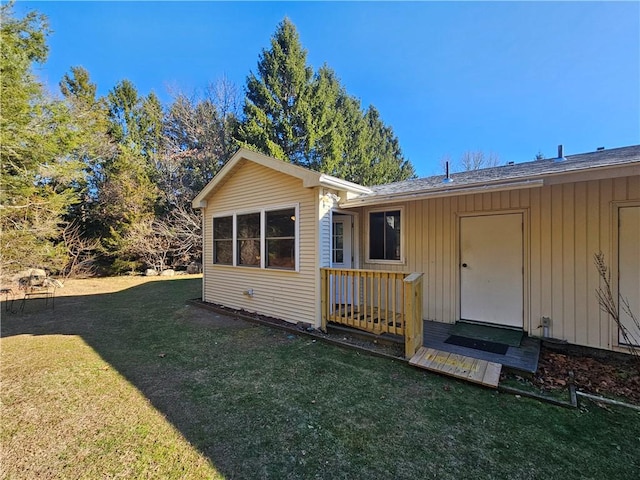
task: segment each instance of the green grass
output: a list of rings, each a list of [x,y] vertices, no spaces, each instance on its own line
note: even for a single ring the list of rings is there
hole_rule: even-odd
[[[409,367],[401,362],[373,357],[259,326],[235,321],[184,304],[200,294],[200,279],[152,281],[114,294],[57,298],[55,311],[27,307],[28,314],[2,316],[2,478],[189,478],[464,479],[468,478],[541,479],[635,479],[640,465],[640,414],[631,410],[588,408],[569,410],[473,386]]]

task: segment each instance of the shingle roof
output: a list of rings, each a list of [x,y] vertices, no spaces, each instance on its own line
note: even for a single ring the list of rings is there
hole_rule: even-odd
[[[540,160],[456,173],[449,176],[453,180],[449,183],[444,183],[445,176],[441,175],[403,181],[371,187],[372,193],[358,196],[358,200],[368,199],[374,197],[393,195],[412,194],[442,189],[452,190],[457,188],[541,178],[545,176],[601,167],[605,167],[626,164],[640,163],[640,145],[625,147],[567,156],[565,160],[551,159]]]

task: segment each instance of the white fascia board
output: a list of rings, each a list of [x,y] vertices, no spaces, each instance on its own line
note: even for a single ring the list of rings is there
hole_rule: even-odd
[[[319,183],[324,186],[344,191],[357,193],[362,194],[369,194],[373,191],[369,188],[355,183],[340,179],[339,178],[324,174],[320,174]]]

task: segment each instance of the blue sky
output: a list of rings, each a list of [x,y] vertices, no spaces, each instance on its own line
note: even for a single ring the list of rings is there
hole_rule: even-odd
[[[255,71],[259,54],[269,43],[278,23],[287,15],[296,26],[314,70],[325,63],[334,69],[349,93],[366,105],[373,104],[398,136],[405,156],[414,164],[420,176],[441,173],[440,160],[447,154],[455,161],[466,151],[494,152],[503,161],[530,161],[539,150],[547,157],[555,156],[558,144],[564,144],[566,155],[640,143],[640,2],[219,2],[18,2],[15,9],[19,16],[32,8],[48,16],[52,30],[49,60],[35,71],[53,89],[71,66],[85,66],[102,95],[124,78],[132,81],[142,95],[154,90],[164,102],[170,101],[169,87],[189,93],[225,76],[243,90],[248,72]]]

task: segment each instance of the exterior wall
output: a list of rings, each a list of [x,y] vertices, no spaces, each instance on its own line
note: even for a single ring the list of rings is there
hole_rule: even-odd
[[[236,170],[222,186],[207,199],[207,206],[204,210],[204,251],[203,266],[204,276],[203,297],[204,301],[296,322],[300,321],[314,324],[319,322],[320,308],[316,298],[319,281],[319,260],[316,245],[319,226],[319,188],[304,188],[301,180],[251,162],[240,163]],[[212,261],[213,246],[212,235],[213,216],[254,211],[266,208],[294,205],[298,203],[299,247],[299,271],[290,271],[236,266],[214,265]],[[242,293],[253,288],[254,296],[250,297]]]
[[[425,318],[445,322],[454,322],[460,318],[459,278],[459,218],[464,215],[497,212],[524,212],[524,240],[524,329],[534,336],[542,336],[540,325],[542,316],[551,318],[550,336],[575,344],[610,349],[617,345],[617,330],[611,320],[600,311],[595,291],[599,285],[599,278],[593,262],[593,255],[601,250],[612,270],[612,278],[617,280],[617,204],[640,203],[640,175],[628,177],[574,182],[520,190],[429,199],[390,205],[389,209],[404,206],[403,222],[404,262],[400,264],[367,263],[366,250],[368,223],[366,206],[358,209],[363,225],[359,241],[361,268],[425,273],[425,289],[423,309]]]

